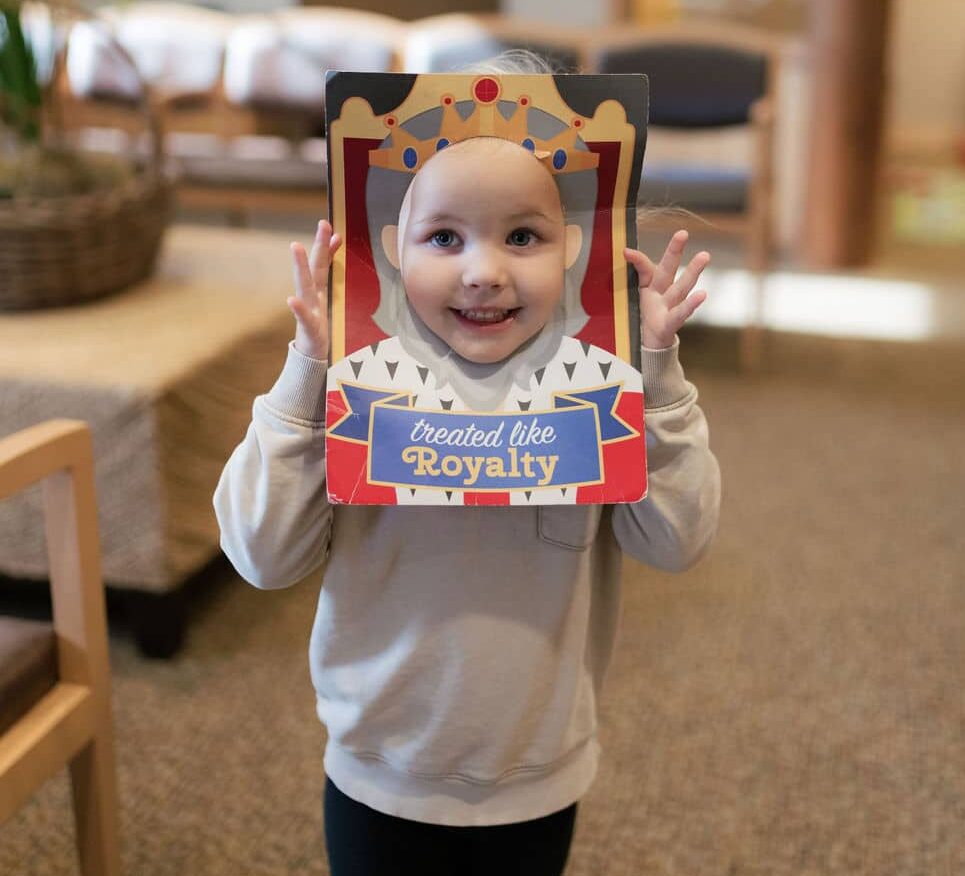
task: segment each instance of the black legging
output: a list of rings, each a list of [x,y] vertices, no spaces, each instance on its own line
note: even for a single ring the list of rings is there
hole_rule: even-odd
[[[422,823],[380,813],[346,796],[328,779],[325,790],[325,834],[332,876],[561,876],[565,867],[573,833],[577,804],[543,818],[512,824],[480,827],[454,827]]]

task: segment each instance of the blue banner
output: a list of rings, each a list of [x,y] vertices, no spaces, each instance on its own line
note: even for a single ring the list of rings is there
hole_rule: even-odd
[[[344,417],[330,429],[331,436],[368,444],[368,482],[399,487],[479,491],[528,490],[598,484],[604,480],[602,444],[637,434],[614,415],[622,385],[616,384],[581,393],[558,393],[552,410],[518,412],[460,412],[414,409],[410,394],[371,389],[340,381],[347,408]]]

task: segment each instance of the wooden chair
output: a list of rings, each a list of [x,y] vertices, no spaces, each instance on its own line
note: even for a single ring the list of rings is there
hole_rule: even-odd
[[[770,34],[742,26],[693,22],[645,29],[622,29],[595,37],[588,50],[590,73],[646,73],[650,81],[650,138],[638,205],[655,210],[643,220],[645,224],[688,228],[694,237],[709,232],[737,233],[744,238],[746,264],[754,280],[754,307],[749,321],[740,332],[740,360],[747,370],[757,367],[760,355],[760,318],[764,276],[770,262],[774,236],[773,173],[774,112],[779,46]],[[723,147],[701,151],[690,148],[696,139],[713,146],[741,129],[750,136],[749,154],[743,165],[719,161]],[[661,134],[670,138],[663,155],[655,154]],[[660,215],[668,207],[666,220]]]
[[[0,718],[0,824],[10,818],[39,787],[65,765],[70,766],[80,872],[86,876],[117,876],[121,873],[110,695],[111,691],[104,593],[101,579],[91,437],[88,427],[80,421],[52,420],[0,439],[0,501],[36,484],[42,483],[53,607],[52,630],[38,633],[38,623],[0,618],[0,671],[4,684]]]

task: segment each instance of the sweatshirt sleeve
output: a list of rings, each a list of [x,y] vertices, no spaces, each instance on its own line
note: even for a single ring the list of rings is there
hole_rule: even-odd
[[[706,419],[698,405],[696,388],[685,379],[678,357],[679,340],[671,348],[656,351],[644,349],[642,353],[642,369],[646,403],[645,419],[648,463],[648,494],[641,502],[614,507],[613,530],[623,551],[638,560],[665,571],[683,571],[697,561],[709,546],[717,529],[720,501],[720,473],[717,461],[710,451]]]
[[[221,547],[239,574],[257,588],[274,589],[290,586],[321,565],[326,558],[331,535],[332,513],[326,494],[324,423],[326,363],[305,357],[290,345],[287,360],[277,381],[268,393],[256,398],[248,433],[227,461],[214,495],[214,505],[221,532]]]

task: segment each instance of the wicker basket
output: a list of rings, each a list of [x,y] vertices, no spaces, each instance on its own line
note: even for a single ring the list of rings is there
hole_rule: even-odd
[[[173,179],[165,170],[160,116],[144,85],[142,107],[151,142],[147,160],[132,161],[133,176],[115,188],[89,194],[38,199],[0,200],[0,310],[17,310],[70,305],[85,302],[119,290],[152,274],[163,235],[173,210]]]

